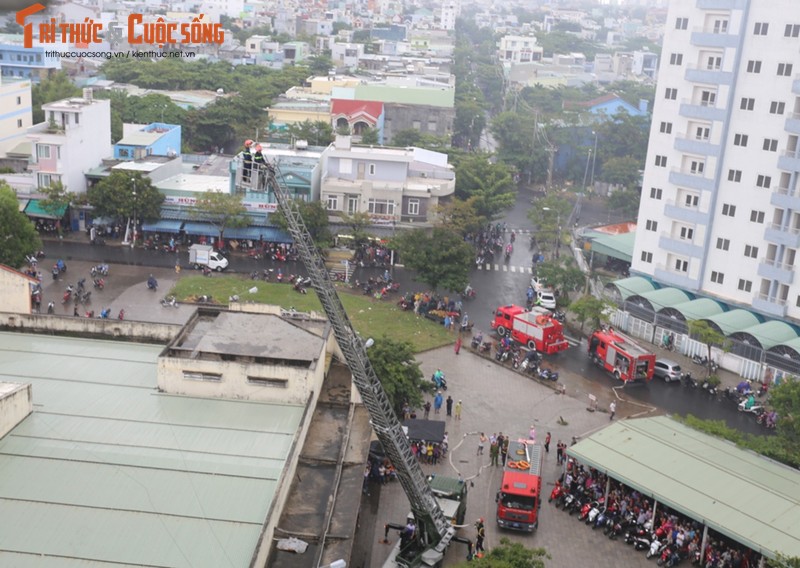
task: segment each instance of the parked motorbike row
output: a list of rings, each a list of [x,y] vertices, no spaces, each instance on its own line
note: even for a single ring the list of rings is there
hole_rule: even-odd
[[[743,551],[731,544],[710,540],[703,551],[701,547],[702,526],[697,522],[681,518],[661,505],[656,519],[651,518],[651,502],[624,486],[612,482],[612,487],[618,486],[608,493],[608,503],[605,494],[605,477],[592,470],[587,471],[582,467],[576,467],[571,459],[568,471],[556,484],[547,500],[595,530],[600,530],[612,540],[619,538],[636,550],[645,551],[646,559],[656,558],[658,566],[674,567],[686,561],[709,568],[720,568],[746,565],[741,562],[753,552]]]

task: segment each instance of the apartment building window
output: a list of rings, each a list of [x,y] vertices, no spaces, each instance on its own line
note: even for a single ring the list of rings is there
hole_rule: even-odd
[[[707,141],[710,135],[710,127],[704,127],[700,126],[696,128],[695,136],[696,140]]]
[[[716,92],[712,91],[703,90],[701,93],[701,106],[710,107],[714,107],[716,98]]]
[[[742,174],[742,170],[738,170],[730,169],[728,172],[728,181],[739,182],[741,181]]]
[[[22,100],[20,96],[19,96],[17,97],[16,98],[16,103],[18,106],[21,105]]]
[[[358,212],[358,208],[359,198],[358,196],[354,196],[350,195],[352,196],[347,196],[347,214],[352,215]]]
[[[326,198],[326,210],[339,210],[338,201],[338,195],[328,195]]]
[[[765,138],[763,142],[762,148],[764,151],[777,152],[778,143],[778,139],[771,139]]]
[[[775,114],[780,115],[784,114],[785,108],[785,102],[772,101],[770,104],[770,114]]]
[[[661,155],[656,155],[655,158],[655,165],[658,167],[666,167],[667,165],[667,156]]]
[[[728,20],[715,20],[713,26],[713,33],[718,34],[723,34],[727,33],[728,25]]]
[[[670,122],[661,122],[660,125],[660,132],[662,133],[671,134],[672,130],[672,123]]]
[[[50,174],[38,173],[38,187],[48,187],[52,185],[56,181],[58,181],[58,177]]]
[[[786,24],[785,29],[784,37],[791,37],[795,38],[800,37],[800,25],[796,24]]]
[[[734,145],[737,146],[746,147],[748,142],[748,135],[742,134],[735,134],[734,139]]]
[[[777,76],[791,76],[793,67],[793,64],[789,63],[779,63],[777,69]]]
[[[665,91],[665,98],[669,100],[676,100],[677,96],[677,89],[675,88],[666,88]]]
[[[22,119],[17,119],[17,128],[22,128],[23,123]]]
[[[74,117],[75,119],[75,123],[77,126],[80,122],[80,113],[75,113]]]
[[[650,197],[653,199],[660,200],[662,199],[663,191],[661,188],[658,188],[652,187],[650,191]]]
[[[699,196],[695,194],[688,194],[685,196],[685,200],[684,202],[687,207],[697,207],[699,202]]]
[[[40,158],[49,159],[51,156],[50,145],[37,144],[37,157]]]
[[[693,229],[688,227],[681,227],[680,232],[680,238],[683,240],[692,240],[693,238]]]
[[[769,24],[765,22],[756,22],[754,25],[754,35],[766,36],[768,34]]]
[[[747,63],[747,72],[756,74],[761,72],[761,66],[762,62],[757,60],[749,60]]]
[[[725,203],[722,207],[722,215],[726,216],[735,217],[736,210],[736,206],[732,204],[729,204]]]
[[[657,221],[653,220],[647,220],[646,223],[646,230],[655,232],[657,229],[658,225]]]
[[[741,110],[745,110],[750,111],[754,110],[754,106],[755,102],[754,98],[748,98],[744,97],[741,99],[740,108]]]
[[[746,257],[755,258],[757,258],[759,249],[755,246],[749,245],[745,245],[744,253]]]
[[[711,271],[711,281],[718,284],[723,284],[724,278],[724,274],[720,272],[715,271]]]
[[[394,215],[395,202],[388,200],[370,199],[368,202],[368,212],[372,214],[387,215]]]
[[[412,122],[412,129],[419,131],[421,127],[421,122],[417,120],[413,121]]]
[[[199,371],[194,371],[184,370],[182,373],[184,379],[190,380],[205,381],[211,381],[218,382],[222,380],[222,373],[214,373]]]
[[[642,251],[641,256],[641,260],[646,263],[652,263],[653,258],[653,254],[652,252]]]
[[[704,173],[704,169],[705,163],[701,161],[696,161],[694,160],[690,162],[690,173],[697,175],[701,175]]]
[[[757,187],[764,188],[771,188],[771,176],[768,176],[760,174],[757,177]]]
[[[374,163],[370,163],[368,167],[368,171],[369,175],[375,175],[376,170],[376,166]]]
[[[670,56],[670,64],[673,65],[680,65],[682,64],[683,54],[676,53],[672,53]]]
[[[763,211],[751,210],[750,221],[756,223],[761,224],[764,222],[765,214]]]
[[[747,293],[751,292],[752,286],[752,281],[747,280],[743,279],[739,279],[737,288],[742,291],[749,292]]]
[[[419,215],[420,203],[420,199],[408,199],[407,210],[408,215],[412,215],[415,216]]]
[[[727,251],[729,250],[730,243],[730,239],[718,238],[716,242],[716,248],[720,250]]]
[[[675,29],[682,30],[686,30],[688,27],[688,18],[682,17],[684,18],[677,18],[676,21]]]
[[[707,59],[707,70],[721,70],[721,56],[709,56]]]
[[[688,272],[688,261],[681,259],[676,259],[674,265],[676,270],[680,272]]]

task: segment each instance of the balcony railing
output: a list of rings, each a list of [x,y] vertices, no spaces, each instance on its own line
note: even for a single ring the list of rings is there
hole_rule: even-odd
[[[779,262],[776,259],[762,258],[761,257],[760,262],[766,265],[782,270],[793,271],[796,265],[787,263]]]
[[[777,223],[768,223],[767,227],[776,231],[780,231],[788,233],[794,235],[800,235],[800,228],[794,227],[785,227],[781,225],[783,224]]]
[[[787,301],[788,300],[774,297],[770,298],[769,294],[760,293],[755,296],[760,300],[781,306],[787,306]]]

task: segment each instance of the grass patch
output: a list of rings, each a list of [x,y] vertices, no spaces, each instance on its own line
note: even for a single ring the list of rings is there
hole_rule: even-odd
[[[455,334],[446,332],[443,327],[427,319],[415,316],[413,312],[400,310],[396,304],[401,296],[394,294],[389,299],[380,301],[373,298],[351,293],[344,285],[337,284],[337,290],[347,313],[355,329],[364,337],[379,338],[385,334],[396,341],[408,341],[417,352],[445,345],[455,340]],[[193,297],[210,294],[216,304],[227,305],[229,296],[238,295],[241,302],[251,302],[277,305],[287,309],[292,307],[299,311],[315,311],[325,314],[315,293],[311,288],[305,296],[293,290],[291,285],[263,282],[235,276],[215,276],[211,277],[189,276],[181,278],[169,293],[181,301],[191,301]],[[247,291],[254,286],[259,290],[252,295]]]

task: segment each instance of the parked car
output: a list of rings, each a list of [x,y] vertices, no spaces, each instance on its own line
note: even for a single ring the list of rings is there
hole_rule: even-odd
[[[556,299],[553,291],[549,290],[539,290],[538,295],[539,305],[547,309],[554,310],[556,309]]]
[[[657,359],[654,368],[654,375],[661,378],[666,382],[680,381],[681,377],[681,369],[680,365],[670,360],[662,359]]]

